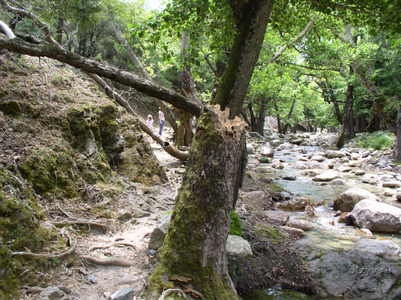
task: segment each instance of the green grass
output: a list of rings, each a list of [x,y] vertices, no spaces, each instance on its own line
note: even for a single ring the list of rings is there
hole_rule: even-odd
[[[378,132],[369,133],[365,133],[355,138],[356,144],[358,147],[371,149],[380,150],[390,149],[394,145],[395,137],[393,133],[386,131],[376,131]]]
[[[243,231],[241,221],[238,215],[235,211],[231,211],[230,216],[230,221],[231,219],[230,225],[230,229],[229,233],[232,235],[235,235],[242,236]]]

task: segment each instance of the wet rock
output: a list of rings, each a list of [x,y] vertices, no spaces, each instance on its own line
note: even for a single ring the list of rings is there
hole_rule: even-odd
[[[316,176],[311,180],[315,181],[326,182],[331,181],[339,177],[339,175],[336,171],[328,170],[329,171],[324,171],[324,172]]]
[[[340,195],[334,202],[334,208],[335,210],[339,210],[345,212],[349,212],[354,208],[355,204],[364,199],[371,199],[378,200],[378,199],[375,195],[368,191],[360,188],[351,188],[340,194]]]
[[[311,170],[306,170],[302,172],[303,175],[308,176],[314,177],[320,174],[321,171],[319,170],[313,169],[309,169]]]
[[[111,300],[133,300],[134,294],[134,289],[132,288],[123,288],[113,293],[109,298]]]
[[[269,209],[273,206],[273,202],[271,196],[265,192],[263,191],[252,191],[250,192],[243,192],[240,196],[242,201],[245,205],[245,206],[256,213],[262,213],[264,210]]]
[[[52,286],[50,286],[41,291],[39,295],[39,300],[51,300],[62,299],[65,295],[65,294],[60,288]]]
[[[362,228],[361,230],[360,228],[360,231],[362,235],[367,237],[369,238],[373,238],[373,234],[370,230],[366,228]]]
[[[295,181],[296,180],[296,176],[292,175],[284,175],[282,178],[285,180],[291,181]]]
[[[277,207],[284,210],[295,211],[303,211],[308,204],[310,204],[310,199],[306,197],[295,197],[294,199],[287,201],[282,202],[277,204]]]
[[[401,186],[401,182],[392,180],[393,181],[387,181],[382,183],[383,188],[384,187],[393,188],[400,188]]]
[[[278,159],[274,159],[273,161],[272,159],[272,167],[276,169],[283,169],[284,167],[283,163],[279,160]]]
[[[304,230],[305,231],[309,231],[314,229],[314,227],[313,223],[310,222],[305,220],[290,218],[288,222],[287,221],[286,226],[295,228]]]
[[[251,144],[247,144],[246,149],[247,149],[247,153],[250,154],[254,154],[255,151],[253,145]]]
[[[332,181],[331,182],[332,185],[346,185],[346,184],[345,180],[341,179],[337,178],[339,179],[336,179]]]
[[[364,170],[358,169],[359,170],[354,170],[353,173],[358,176],[361,176],[365,174],[366,172]]]
[[[236,235],[228,235],[227,241],[226,244],[226,252],[228,256],[233,257],[244,257],[251,256],[253,255],[250,243],[241,237]]]
[[[163,244],[164,239],[166,234],[167,233],[171,218],[171,213],[169,213],[161,218],[161,221],[158,227],[153,230],[150,236],[149,245],[148,243],[148,248],[156,250],[160,248]]]
[[[304,141],[304,139],[300,138],[293,138],[288,141],[292,144],[299,145],[301,145]]]
[[[378,176],[374,174],[365,174],[362,178],[362,182],[365,183],[373,185],[377,185],[377,184],[379,180]]]
[[[264,143],[260,148],[260,153],[262,156],[269,157],[273,157],[273,149],[270,143],[268,142]]]
[[[289,214],[285,212],[277,210],[269,210],[264,212],[266,218],[268,222],[273,224],[276,225],[285,225],[289,219]]]
[[[357,241],[354,247],[354,249],[359,251],[361,252],[365,252],[379,256],[384,257],[400,256],[401,252],[401,248],[394,242],[390,240],[378,240],[366,239],[362,239],[358,241]]]
[[[384,203],[378,202],[374,200],[370,199],[364,199],[357,203],[349,215],[355,225],[362,228],[367,228],[373,232],[392,233],[398,233],[401,229],[401,209],[397,207]]]
[[[306,235],[305,234],[304,230],[297,228],[286,226],[281,226],[280,229],[281,229],[291,237],[289,238],[297,239],[301,238]]]

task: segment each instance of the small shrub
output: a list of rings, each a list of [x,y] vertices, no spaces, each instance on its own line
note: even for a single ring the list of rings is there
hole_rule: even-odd
[[[238,215],[235,211],[231,211],[230,216],[230,229],[229,233],[232,235],[235,235],[242,236],[242,232],[243,233],[241,221]]]
[[[386,131],[377,131],[377,132],[366,134],[364,134],[356,138],[356,144],[358,147],[379,150],[389,149],[389,148],[393,147],[395,138],[394,134],[390,132]]]

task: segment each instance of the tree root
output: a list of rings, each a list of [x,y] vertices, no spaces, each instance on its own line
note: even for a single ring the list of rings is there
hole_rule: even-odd
[[[169,296],[174,293],[178,294],[184,298],[184,299],[188,299],[187,295],[185,294],[183,290],[179,289],[175,288],[177,289],[168,289],[164,291],[158,299],[159,300],[165,300],[167,296]]]
[[[89,249],[89,251],[92,251],[100,249],[105,249],[113,247],[117,247],[122,246],[131,247],[135,250],[136,250],[136,246],[131,243],[125,242],[116,242],[108,245],[102,245],[94,246]]]
[[[62,258],[71,254],[75,251],[76,247],[76,241],[72,242],[71,244],[71,239],[68,237],[69,242],[71,245],[71,247],[65,251],[57,254],[51,253],[34,253],[29,251],[11,252],[12,257],[13,256],[19,256],[35,258],[43,258],[47,259]]]
[[[89,228],[94,227],[102,230],[106,233],[109,229],[107,225],[90,220],[82,219],[70,219],[72,220],[68,220],[57,222],[52,222],[53,225],[58,226],[78,225],[87,225]]]
[[[115,257],[101,258],[97,258],[89,256],[81,256],[82,259],[89,263],[106,266],[114,266],[129,267],[133,265],[133,262],[120,258]]]

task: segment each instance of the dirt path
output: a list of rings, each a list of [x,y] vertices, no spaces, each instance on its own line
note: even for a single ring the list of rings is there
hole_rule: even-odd
[[[129,287],[134,289],[136,298],[145,287],[147,278],[151,269],[151,260],[147,247],[150,234],[157,225],[160,219],[165,213],[173,208],[176,192],[181,180],[184,169],[181,163],[166,153],[156,144],[151,144],[154,153],[166,171],[169,180],[167,183],[153,186],[146,186],[139,184],[134,184],[134,188],[124,192],[122,197],[118,200],[118,204],[113,203],[113,209],[120,209],[121,220],[113,219],[109,225],[111,229],[107,233],[92,231],[83,235],[78,235],[76,252],[76,256],[80,258],[80,265],[76,263],[70,265],[67,261],[62,263],[62,266],[42,276],[48,281],[47,286],[60,287],[65,293],[65,297],[56,299],[83,299],[88,300],[107,299],[113,293],[123,288]],[[118,259],[131,266],[106,266],[92,263],[85,259],[85,255],[100,260]],[[40,294],[40,289],[34,290],[29,292],[25,291],[24,299],[45,299]]]

